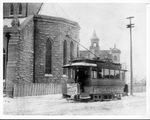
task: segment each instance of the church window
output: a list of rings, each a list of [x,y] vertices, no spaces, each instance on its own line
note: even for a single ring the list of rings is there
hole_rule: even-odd
[[[71,40],[70,47],[70,60],[73,60],[74,56],[74,45],[72,41]]]
[[[3,79],[5,79],[6,65],[5,67],[6,63],[6,53],[4,48],[3,50]]]
[[[77,57],[79,57],[79,46],[77,44]]]
[[[67,64],[67,44],[66,40],[64,40],[63,45],[63,65]],[[66,74],[67,72],[65,68],[63,68],[63,74]]]
[[[93,46],[96,47],[98,45],[95,43],[93,43]]]
[[[117,61],[117,56],[115,55],[114,57],[114,61]]]
[[[46,59],[45,70],[45,74],[51,74],[52,72],[52,44],[50,39],[48,39],[46,43]]]
[[[12,3],[10,6],[10,15],[13,15],[14,13],[14,7]]]
[[[19,4],[19,14],[22,14],[22,4]]]

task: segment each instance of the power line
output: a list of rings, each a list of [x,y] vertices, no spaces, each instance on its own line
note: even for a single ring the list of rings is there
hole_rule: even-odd
[[[69,19],[70,19],[63,9],[62,9],[58,3],[56,3],[62,11],[67,17]]]
[[[41,5],[37,13],[38,15],[40,11],[41,11],[43,4],[42,2]]]
[[[58,16],[57,12],[55,8],[55,4],[53,4],[54,9],[56,14],[56,16]]]

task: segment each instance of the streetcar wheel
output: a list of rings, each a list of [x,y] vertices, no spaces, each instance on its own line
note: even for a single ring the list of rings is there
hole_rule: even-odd
[[[99,99],[99,95],[94,94],[93,97],[93,101],[98,101]]]
[[[101,102],[104,98],[103,95],[99,95],[99,99]]]

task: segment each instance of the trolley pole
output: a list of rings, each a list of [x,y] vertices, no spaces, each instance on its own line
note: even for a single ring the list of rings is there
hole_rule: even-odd
[[[130,20],[130,24],[127,25],[127,28],[130,28],[130,73],[131,71],[130,76],[131,74],[130,81],[131,84],[130,89],[130,94],[133,95],[133,73],[132,60],[132,27],[134,27],[134,24],[131,23],[131,19],[134,18],[133,16],[131,17],[126,18]]]

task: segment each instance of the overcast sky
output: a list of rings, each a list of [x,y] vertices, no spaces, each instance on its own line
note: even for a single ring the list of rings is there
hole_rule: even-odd
[[[90,38],[92,35],[94,30],[96,31],[97,37],[98,35],[100,42],[99,40],[100,49],[103,50],[107,50],[114,47],[114,43],[121,51],[121,61],[122,63],[126,63],[128,67],[128,70],[130,70],[130,38],[129,29],[126,28],[126,25],[129,24],[129,20],[125,18],[130,16],[134,16],[134,17],[131,22],[135,24],[135,26],[132,31],[133,41],[133,72],[134,78],[136,78],[139,80],[145,77],[146,75],[146,4],[144,3],[69,3],[47,3],[49,4],[44,4],[41,10],[40,14],[62,17],[78,22],[81,28],[80,33],[80,43],[86,47],[87,48],[89,48],[91,41],[90,43]],[[82,47],[79,49],[83,49]]]

